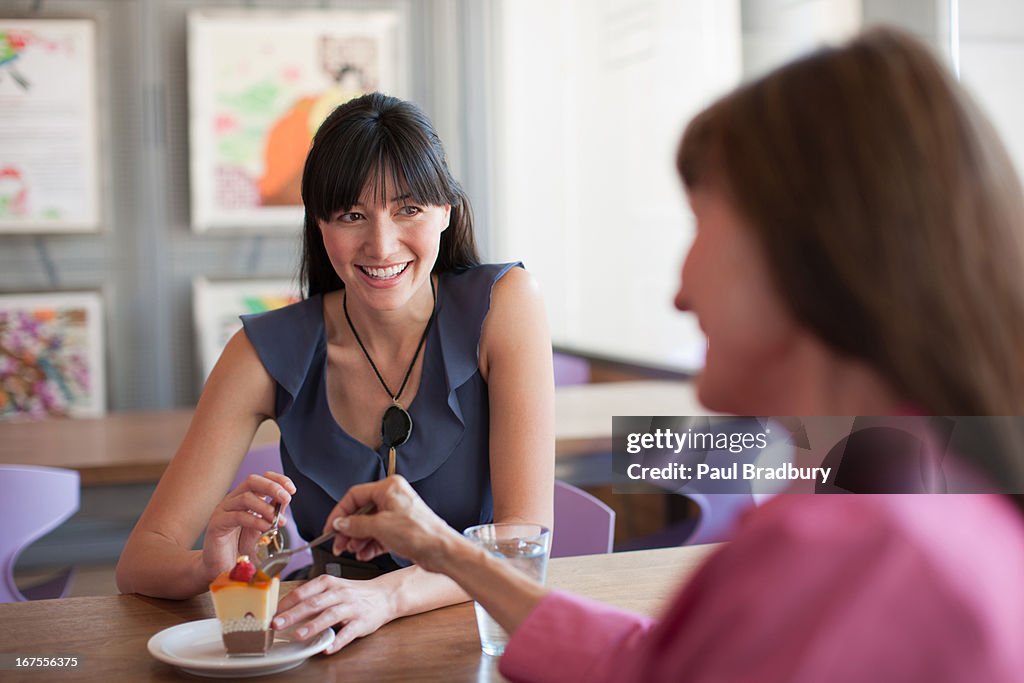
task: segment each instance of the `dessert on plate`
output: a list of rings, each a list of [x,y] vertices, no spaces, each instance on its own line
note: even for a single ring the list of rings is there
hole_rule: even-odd
[[[277,607],[280,583],[276,576],[271,578],[257,570],[247,555],[239,556],[233,568],[220,574],[209,586],[216,615],[221,624],[223,641],[228,655],[264,655],[270,648],[274,639],[274,631],[269,627]]]

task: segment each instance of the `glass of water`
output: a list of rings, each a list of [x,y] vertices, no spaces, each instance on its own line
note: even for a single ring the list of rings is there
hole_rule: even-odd
[[[551,532],[546,526],[530,523],[496,523],[470,527],[463,532],[466,537],[540,583],[544,583],[551,544]],[[493,656],[502,656],[509,637],[507,633],[486,611],[479,603],[474,602],[480,639],[483,652]]]

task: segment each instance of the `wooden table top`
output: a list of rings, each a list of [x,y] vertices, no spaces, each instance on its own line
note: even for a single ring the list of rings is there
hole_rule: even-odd
[[[48,672],[3,670],[0,674],[2,681],[77,680],[163,681],[196,679],[152,658],[145,646],[150,637],[163,629],[189,621],[214,617],[209,593],[182,602],[128,595],[0,604],[0,654],[20,656],[79,656],[80,668]],[[343,681],[347,683],[402,681],[500,681],[496,659],[481,654],[472,603],[465,603],[394,621],[332,656],[316,655],[297,669],[275,675],[277,680]],[[551,560],[547,584],[653,616],[717,546],[709,545]],[[284,584],[284,593],[298,584]]]
[[[158,481],[187,431],[193,412],[192,408],[168,411],[112,413],[102,418],[54,419],[37,422],[18,422],[0,423],[0,464],[27,464],[77,469],[80,473],[82,486]],[[706,412],[696,400],[691,383],[672,381],[643,381],[590,384],[556,389],[556,456],[562,459],[584,454],[612,450],[612,415],[692,415]],[[280,434],[275,424],[269,420],[260,427],[253,445],[276,443]]]
[[[186,433],[194,411],[190,408],[165,411],[112,413],[102,418],[53,419],[36,422],[17,422],[0,424],[0,464],[25,464],[67,468],[79,470],[82,486],[158,481]],[[253,443],[254,446],[276,443],[280,433],[272,421],[261,424]]]

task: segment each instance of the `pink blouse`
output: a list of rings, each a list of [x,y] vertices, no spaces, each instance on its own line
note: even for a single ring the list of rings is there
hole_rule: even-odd
[[[720,682],[967,681],[1006,682],[1024,680],[1024,521],[1005,498],[983,495],[793,495],[781,495],[747,516],[733,541],[712,557],[683,588],[658,621],[560,592],[547,595],[515,632],[500,663],[500,672],[513,681],[563,683],[567,681],[683,681]]]

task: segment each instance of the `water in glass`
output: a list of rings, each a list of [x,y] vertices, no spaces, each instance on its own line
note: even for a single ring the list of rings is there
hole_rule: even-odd
[[[545,582],[548,555],[547,548],[541,543],[517,539],[504,541],[495,541],[485,544],[492,553],[503,558],[523,573],[541,583]],[[482,650],[488,655],[497,656],[502,655],[509,638],[507,633],[487,612],[479,603],[474,603]]]

